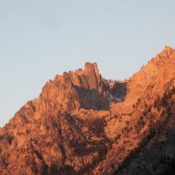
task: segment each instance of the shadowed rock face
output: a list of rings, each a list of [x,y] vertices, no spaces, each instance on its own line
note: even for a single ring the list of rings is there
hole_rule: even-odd
[[[9,175],[13,174],[18,175],[58,175],[56,174],[65,175],[106,175],[119,174],[123,175],[157,174],[175,174],[175,143],[174,139],[175,129],[175,52],[173,48],[166,47],[163,51],[154,58],[137,73],[132,76],[128,81],[118,81],[106,80],[101,76],[97,67],[96,63],[86,63],[84,69],[79,69],[73,72],[66,72],[61,75],[57,75],[54,80],[47,82],[38,98],[25,104],[15,115],[6,126],[0,129],[0,174],[5,175]]]

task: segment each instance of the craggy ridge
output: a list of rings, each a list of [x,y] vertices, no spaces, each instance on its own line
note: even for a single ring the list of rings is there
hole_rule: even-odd
[[[106,80],[101,76],[97,67],[96,63],[86,63],[84,69],[79,69],[74,72],[70,71],[61,75],[57,75],[54,80],[47,82],[38,98],[26,103],[4,127],[0,129],[0,174],[5,175],[58,175],[112,175],[117,174],[121,175],[160,174],[171,174],[175,173],[175,142],[174,138],[175,134],[175,50],[169,47],[165,47],[163,51],[155,57],[128,80],[124,81],[118,81]]]

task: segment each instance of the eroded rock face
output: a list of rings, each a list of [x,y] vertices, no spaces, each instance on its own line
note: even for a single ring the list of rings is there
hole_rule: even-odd
[[[65,175],[106,175],[119,174],[123,175],[136,174],[173,174],[175,165],[175,143],[174,139],[175,125],[175,50],[167,47],[163,51],[154,58],[137,73],[132,76],[129,80],[116,82],[111,80],[106,80],[101,76],[95,63],[86,63],[84,69],[80,69],[73,72],[62,73],[64,75],[57,75],[54,80],[50,80],[43,88],[39,97],[23,106],[9,122],[7,125],[0,129],[0,174],[5,175],[9,175],[13,174],[18,175],[58,175],[56,174]]]

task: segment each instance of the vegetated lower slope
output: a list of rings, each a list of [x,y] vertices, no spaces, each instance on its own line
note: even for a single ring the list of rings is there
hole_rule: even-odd
[[[0,129],[0,174],[5,175],[17,174],[34,175],[38,174],[45,175],[72,175],[95,174],[99,175],[126,174],[174,174],[175,158],[175,140],[173,139],[175,134],[175,50],[169,47],[165,47],[163,51],[154,58],[138,72],[126,81],[113,81],[105,80],[100,74],[96,64],[86,63],[84,69],[80,69],[74,72],[63,73],[63,75],[57,75],[54,80],[46,83],[39,97],[32,101],[30,101],[18,111],[12,120],[4,127]]]

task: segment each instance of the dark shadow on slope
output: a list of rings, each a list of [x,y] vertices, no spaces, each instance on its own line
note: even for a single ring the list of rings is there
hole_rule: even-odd
[[[123,168],[126,170],[119,173],[117,171],[116,174],[123,175],[128,175],[132,174],[139,175],[141,174],[146,175],[148,174],[153,175],[174,175],[175,173],[175,147],[174,134],[175,130],[170,130],[172,129],[168,130],[170,131],[166,130],[165,138],[167,138],[163,141],[160,139],[162,134],[163,133],[161,133],[155,137],[153,136],[150,140],[146,145],[142,145],[141,148],[131,155],[129,159],[124,164],[122,170]],[[127,164],[129,165],[127,168]]]
[[[121,102],[124,101],[127,94],[127,83],[125,82],[117,82],[116,81],[115,86],[112,90],[112,94],[113,94],[115,98],[117,98],[121,100]]]
[[[113,82],[111,85],[109,81],[109,86],[104,86],[100,94],[99,91],[95,89],[88,89],[76,86],[75,87],[76,90],[80,100],[80,104],[81,104],[80,108],[88,109],[101,110],[109,110],[111,102],[112,103],[119,103],[124,101],[127,94],[127,83],[123,82]]]

